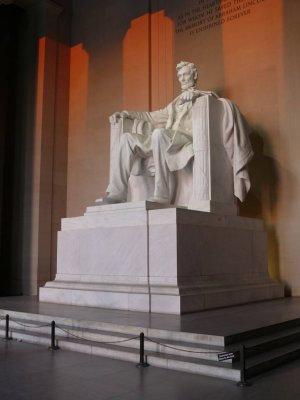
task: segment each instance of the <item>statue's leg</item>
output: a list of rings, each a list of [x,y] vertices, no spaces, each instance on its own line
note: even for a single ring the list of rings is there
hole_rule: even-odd
[[[152,146],[153,156],[155,168],[155,184],[154,197],[148,200],[164,203],[169,203],[169,178],[170,172],[166,162],[166,151],[169,146],[171,142],[171,131],[161,128],[153,130],[152,137]]]
[[[133,164],[137,156],[142,157],[147,151],[151,151],[150,140],[144,140],[145,143],[141,142],[140,137],[142,135],[138,135],[129,133],[123,133],[120,139],[118,157],[114,164],[114,168],[111,175],[111,180],[107,189],[109,193],[105,199],[106,202],[111,203],[126,202],[127,199],[128,183]]]

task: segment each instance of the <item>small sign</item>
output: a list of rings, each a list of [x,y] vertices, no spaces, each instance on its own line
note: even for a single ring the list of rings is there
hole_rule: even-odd
[[[218,356],[218,361],[223,361],[227,360],[232,359],[235,357],[235,354],[231,352],[222,352],[224,353],[219,353]]]

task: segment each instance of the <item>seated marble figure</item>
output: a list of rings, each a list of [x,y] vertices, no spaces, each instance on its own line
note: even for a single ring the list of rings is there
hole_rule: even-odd
[[[175,171],[183,170],[195,156],[193,135],[195,134],[193,124],[193,109],[196,102],[202,97],[217,99],[223,108],[222,119],[222,141],[233,171],[233,190],[236,197],[243,201],[250,186],[249,177],[247,171],[247,165],[253,154],[248,135],[248,128],[237,107],[228,100],[220,98],[213,92],[203,91],[196,88],[198,73],[194,63],[183,61],[176,66],[177,76],[183,92],[168,105],[162,109],[150,112],[128,111],[116,112],[109,118],[112,125],[118,124],[120,120],[131,120],[136,129],[122,132],[110,173],[110,180],[105,197],[101,200],[103,204],[127,202],[128,182],[134,163],[138,159],[146,159],[153,158],[154,168],[154,193],[146,200],[154,202],[166,204],[170,202],[170,175]],[[141,126],[140,133],[135,127]]]

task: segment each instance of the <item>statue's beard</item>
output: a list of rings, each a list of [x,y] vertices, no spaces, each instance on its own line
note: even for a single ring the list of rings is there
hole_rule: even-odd
[[[183,83],[181,83],[181,90],[184,91],[188,89],[193,88],[195,86],[195,82],[194,80],[190,80],[190,81]]]

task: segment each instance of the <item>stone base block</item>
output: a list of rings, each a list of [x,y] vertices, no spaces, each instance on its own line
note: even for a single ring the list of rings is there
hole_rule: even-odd
[[[211,288],[211,287],[193,288],[192,293],[178,293],[177,295],[165,293],[156,293],[153,287],[150,294],[144,286],[145,293],[140,293],[142,288],[128,287],[126,293],[118,288],[107,285],[96,288],[91,284],[87,284],[84,289],[74,281],[67,285],[62,282],[54,282],[49,283],[44,287],[40,288],[40,301],[55,303],[96,307],[125,310],[147,312],[152,312],[174,314],[179,314],[229,306],[260,301],[283,297],[283,293],[282,286],[277,283],[267,282],[248,285],[236,285]]]
[[[272,281],[268,278],[267,261],[267,243],[262,221],[234,216],[226,216],[178,208],[161,208],[161,205],[147,202],[138,202],[115,205],[89,207],[83,217],[64,219],[58,237],[58,267],[56,279],[40,289],[40,301],[127,310],[178,314],[270,299],[284,296],[283,285]]]

